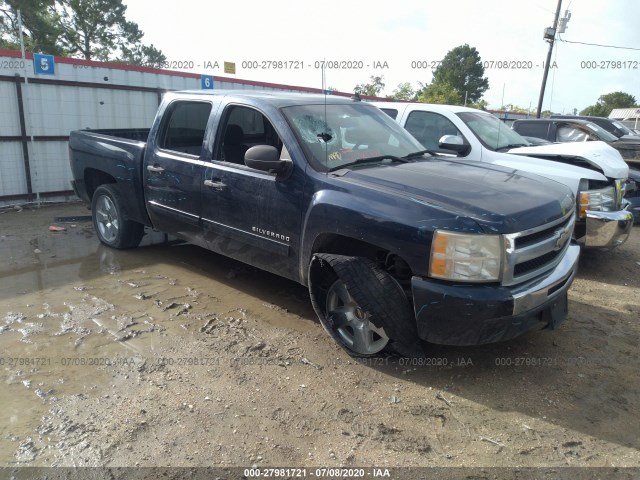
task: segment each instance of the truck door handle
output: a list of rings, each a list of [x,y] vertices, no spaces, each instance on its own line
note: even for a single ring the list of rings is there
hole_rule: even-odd
[[[225,184],[221,181],[218,179],[214,180],[205,180],[204,183],[205,186],[218,190],[222,190],[226,188],[226,184]]]
[[[157,166],[148,165],[147,167],[146,167],[148,171],[153,172],[160,173],[164,172],[164,168]]]

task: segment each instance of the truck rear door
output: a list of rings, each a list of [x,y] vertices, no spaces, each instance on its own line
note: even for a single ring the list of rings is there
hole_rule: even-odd
[[[206,128],[213,109],[219,105],[219,100],[210,97],[203,99],[176,99],[164,107],[164,111],[159,112],[161,120],[159,125],[155,125],[148,144],[143,171],[145,194],[148,213],[154,227],[162,231],[171,233],[195,244],[203,245],[200,225],[201,205],[201,191],[207,162],[201,160]]]

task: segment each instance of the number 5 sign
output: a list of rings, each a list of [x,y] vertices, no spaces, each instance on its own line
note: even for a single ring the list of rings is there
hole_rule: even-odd
[[[214,89],[214,77],[209,75],[201,75],[201,89]]]
[[[55,75],[55,61],[53,55],[38,54],[34,54],[33,58],[34,72],[37,75]]]

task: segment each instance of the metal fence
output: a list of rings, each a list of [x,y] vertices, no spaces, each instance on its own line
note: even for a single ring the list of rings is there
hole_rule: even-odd
[[[70,189],[71,172],[68,160],[68,140],[70,131],[85,128],[149,128],[164,92],[173,90],[198,89],[204,87],[203,76],[195,73],[172,71],[68,58],[28,54],[22,59],[20,52],[0,49],[0,206],[48,199],[61,200],[73,198],[73,193]],[[319,89],[274,84],[221,77],[216,77],[206,85],[218,89],[249,89],[299,91],[319,93]]]

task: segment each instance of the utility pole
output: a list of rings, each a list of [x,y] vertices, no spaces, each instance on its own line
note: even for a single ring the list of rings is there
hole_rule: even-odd
[[[554,43],[556,33],[561,9],[562,0],[558,0],[558,2],[554,20],[553,27],[545,29],[543,38],[550,43],[546,60],[538,104],[536,118],[540,118],[548,74]]]
[[[23,32],[23,30],[21,12],[19,8],[17,11],[17,17],[19,33],[19,38],[21,50],[21,57],[23,60],[26,58],[25,54],[25,50]]]

